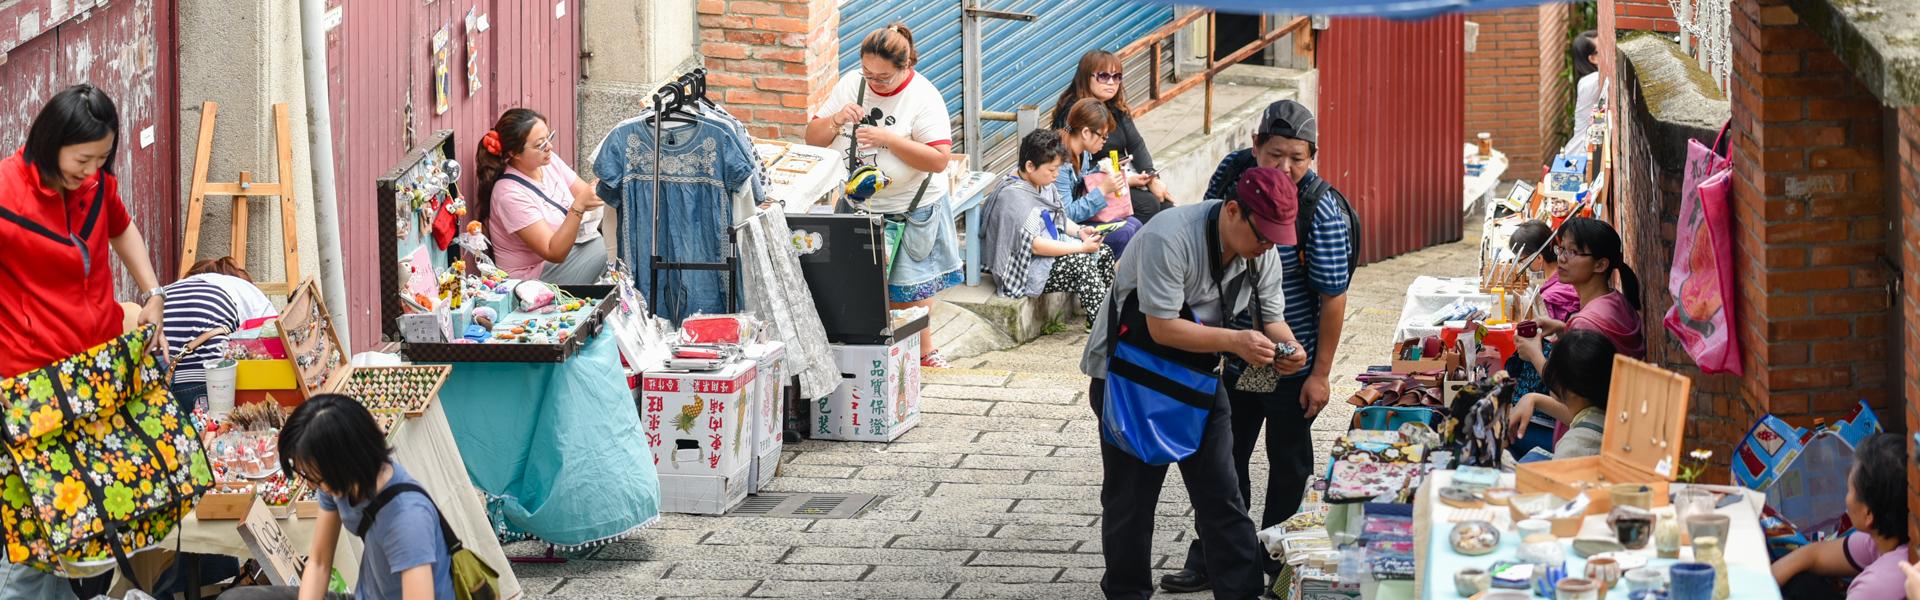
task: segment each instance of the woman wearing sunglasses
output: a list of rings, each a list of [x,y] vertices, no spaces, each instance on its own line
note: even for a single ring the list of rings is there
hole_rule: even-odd
[[[564,285],[594,284],[606,270],[610,256],[600,229],[604,205],[591,183],[583,180],[554,152],[556,133],[542,115],[530,109],[516,108],[506,111],[489,131],[482,135],[476,155],[479,192],[472,208],[475,221],[485,224],[496,265],[515,279],[537,280]]]
[[[1113,126],[1105,144],[1096,154],[1102,157],[1115,150],[1123,157],[1132,156],[1131,167],[1135,174],[1128,177],[1127,184],[1131,194],[1134,216],[1144,224],[1161,210],[1173,206],[1167,187],[1156,175],[1149,148],[1130,117],[1130,108],[1125,100],[1122,62],[1113,52],[1094,50],[1083,55],[1073,80],[1057,100],[1054,112],[1054,128],[1063,129],[1072,106],[1081,99],[1092,98],[1105,104],[1111,114]]]

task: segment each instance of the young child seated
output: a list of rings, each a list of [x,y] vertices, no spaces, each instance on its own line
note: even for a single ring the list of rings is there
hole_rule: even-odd
[[[1601,447],[1614,358],[1617,352],[1612,342],[1604,335],[1594,331],[1574,330],[1563,334],[1548,361],[1543,378],[1544,386],[1552,394],[1532,393],[1522,396],[1510,414],[1510,430],[1516,435],[1524,431],[1530,417],[1537,410],[1570,427],[1555,443],[1549,458],[1564,459],[1598,455]],[[1545,451],[1536,448],[1520,461],[1529,462],[1549,457]]]
[[[1772,572],[1785,598],[1833,598],[1835,587],[1831,578],[1853,577],[1845,596],[1850,600],[1894,600],[1908,597],[1902,566],[1908,554],[1908,515],[1905,443],[1898,434],[1880,433],[1865,439],[1856,450],[1846,502],[1846,512],[1856,530],[1840,538],[1810,544],[1797,549],[1772,565]]]

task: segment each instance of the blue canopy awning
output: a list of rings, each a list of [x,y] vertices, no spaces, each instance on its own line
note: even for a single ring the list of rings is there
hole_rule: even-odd
[[[1131,0],[1143,3],[1206,7],[1222,12],[1248,14],[1277,13],[1300,15],[1355,16],[1385,17],[1397,19],[1418,19],[1459,12],[1474,12],[1535,5],[1564,0]]]

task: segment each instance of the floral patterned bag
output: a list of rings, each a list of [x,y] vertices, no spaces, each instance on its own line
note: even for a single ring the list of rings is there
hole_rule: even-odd
[[[213,480],[196,432],[171,397],[163,367],[147,345],[161,342],[156,329],[148,326],[50,366],[0,382],[0,438],[7,450],[0,458],[0,517],[9,561],[68,577],[99,573],[137,551],[153,546],[168,536]]]

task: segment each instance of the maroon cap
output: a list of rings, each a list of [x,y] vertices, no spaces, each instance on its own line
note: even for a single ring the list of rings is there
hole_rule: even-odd
[[[1252,215],[1254,224],[1263,239],[1271,243],[1283,246],[1293,246],[1298,244],[1296,226],[1298,211],[1298,187],[1284,171],[1275,168],[1255,167],[1245,171],[1236,184],[1238,199],[1246,211]]]

